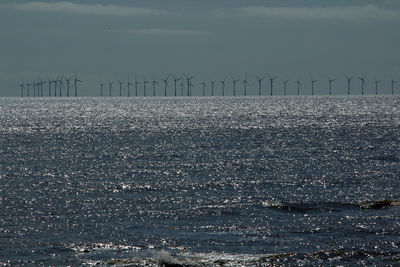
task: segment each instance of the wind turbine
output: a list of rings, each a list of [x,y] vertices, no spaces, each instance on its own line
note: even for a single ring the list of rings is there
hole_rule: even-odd
[[[296,81],[297,85],[297,94],[299,97],[300,94],[301,80],[300,76],[299,79]]]
[[[244,96],[247,96],[247,85],[249,84],[247,80],[247,72],[245,75],[245,78],[242,82],[244,86]]]
[[[181,80],[183,78],[178,78],[173,75],[172,76],[174,80],[174,96],[177,96],[177,81]]]
[[[164,83],[164,96],[167,96],[167,90],[168,84],[169,74],[165,79],[161,79]]]
[[[191,95],[191,89],[190,91],[191,81],[194,77],[195,76],[187,76],[185,73],[184,75],[187,81],[187,94],[188,96]]]
[[[139,83],[137,79],[135,75],[135,95],[137,98],[138,94],[138,86],[140,83],[140,81]]]
[[[84,82],[81,80],[77,79],[76,73],[75,75],[74,73],[75,78],[74,76],[74,90],[75,88],[74,92],[74,96],[77,97],[78,93],[77,92],[77,83],[80,82]]]
[[[394,84],[398,82],[392,78],[394,77],[392,75],[391,78],[391,84],[392,96],[394,93]]]
[[[183,96],[184,84],[183,82],[180,83],[181,91],[181,96]]]
[[[284,87],[284,96],[286,96],[287,92],[287,85],[289,81],[290,80],[283,80],[282,78],[282,80]]]
[[[118,80],[120,91],[118,92],[120,92],[119,96],[122,97],[122,85],[126,82]]]
[[[365,80],[366,74],[365,72],[364,76],[360,77],[357,78],[361,81],[361,94],[364,95],[364,90],[366,83],[365,85]]]
[[[377,96],[378,92],[378,85],[381,81],[376,79],[376,76],[374,80],[375,86],[375,93]]]
[[[156,94],[156,90],[155,85],[158,84],[159,84],[159,82],[155,80],[155,76],[153,74],[153,79],[152,83],[153,89],[153,96],[154,98]]]
[[[47,77],[48,83],[48,92],[50,98],[51,96],[51,86],[52,80],[51,82],[50,78]]]
[[[239,80],[240,79],[236,79],[233,77],[231,77],[233,85],[233,96],[236,96],[236,84]]]
[[[267,77],[263,76],[261,77],[257,76],[256,77],[258,81],[259,88],[258,91],[258,95],[261,96],[261,90],[262,80],[263,80]]]
[[[130,86],[133,84],[130,82],[130,78],[128,76],[127,89],[127,94],[129,98],[130,96]]]
[[[214,96],[214,85],[216,81],[217,80],[210,80],[211,84],[211,96]]]
[[[270,94],[272,97],[273,93],[273,84],[274,80],[278,78],[278,76],[272,77],[268,74],[267,74],[270,80],[270,87],[271,89]]]
[[[39,81],[40,87],[40,96],[43,97],[43,85],[45,82],[38,77],[38,79],[40,82]],[[39,92],[38,93],[39,95]]]
[[[109,97],[113,96],[112,95],[112,86],[114,82],[115,81],[110,82],[112,81],[108,81],[109,87]]]
[[[18,86],[21,88],[20,95],[22,98],[24,94],[23,95],[24,84],[22,83]]]
[[[103,97],[103,86],[106,84],[101,82],[100,83],[100,89],[101,97]]]
[[[64,77],[66,81],[67,85],[67,97],[71,96],[70,95],[70,80],[75,76],[71,76],[68,80],[66,77]]]
[[[318,83],[318,80],[314,80],[311,76],[312,90],[312,95],[314,95],[314,85],[317,81]]]
[[[353,76],[350,77],[346,75],[345,76],[347,80],[348,87],[347,92],[348,95],[350,95],[351,91],[350,87],[351,83],[351,80],[355,77]]]
[[[30,86],[33,84],[28,83],[26,84],[27,88],[27,97],[31,96],[30,95]]]
[[[59,86],[59,97],[63,96],[62,95],[62,86],[64,86],[63,80],[64,76],[62,75],[60,79],[58,80]]]
[[[225,79],[219,82],[221,82],[222,90],[222,96],[224,96],[225,92],[225,84],[226,78],[223,78]]]
[[[337,79],[333,79],[329,76],[328,75],[329,87],[329,95],[333,94],[332,93],[332,82],[333,82]]]
[[[36,97],[36,83],[34,78],[32,85],[33,85],[33,96]]]
[[[151,82],[147,81],[146,80],[144,76],[143,79],[143,88],[144,92],[143,95],[146,96],[147,94],[147,92],[146,85]]]
[[[205,96],[205,91],[206,83],[204,80],[202,83],[202,88],[203,96]]]

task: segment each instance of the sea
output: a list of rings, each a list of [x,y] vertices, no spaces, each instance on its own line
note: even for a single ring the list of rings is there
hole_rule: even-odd
[[[0,98],[0,266],[313,266],[388,266],[400,264],[400,96],[363,96],[194,97],[156,97]]]

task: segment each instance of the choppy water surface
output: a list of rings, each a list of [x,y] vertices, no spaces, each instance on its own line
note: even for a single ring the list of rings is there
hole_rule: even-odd
[[[190,266],[261,266],[273,264],[312,265],[379,265],[400,263],[400,243],[400,98],[391,96],[371,97],[194,98],[135,98],[21,99],[0,99],[0,265],[80,265],[84,264],[123,265],[157,265],[178,264]]]

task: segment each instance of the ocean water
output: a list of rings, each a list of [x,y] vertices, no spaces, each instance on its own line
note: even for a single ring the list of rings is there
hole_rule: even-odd
[[[50,99],[0,98],[0,265],[46,265],[210,266],[329,265],[397,265],[400,258],[400,96],[381,96],[317,97],[116,98],[76,98]]]

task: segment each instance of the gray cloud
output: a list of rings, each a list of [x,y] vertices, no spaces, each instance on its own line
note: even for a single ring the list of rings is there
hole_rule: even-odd
[[[241,8],[237,8],[230,11],[226,10],[221,10],[216,13],[219,15],[233,14],[234,16],[245,17],[254,17],[275,19],[296,20],[343,20],[348,21],[371,20],[400,20],[400,11],[396,10],[382,9],[373,5],[368,5],[364,6],[322,7],[276,7],[256,6]]]
[[[72,2],[54,2],[50,3],[44,2],[30,2],[32,3],[12,4],[11,3],[10,7],[20,10],[32,11],[51,12],[69,13],[78,14],[95,15],[118,16],[134,16],[161,15],[165,15],[169,14],[167,11],[158,9],[127,7],[113,5],[91,4],[93,5],[70,3]]]
[[[202,35],[206,34],[206,32],[193,30],[170,29],[150,28],[146,29],[138,29],[128,30],[128,33],[136,34],[151,35],[174,35],[193,36]]]

